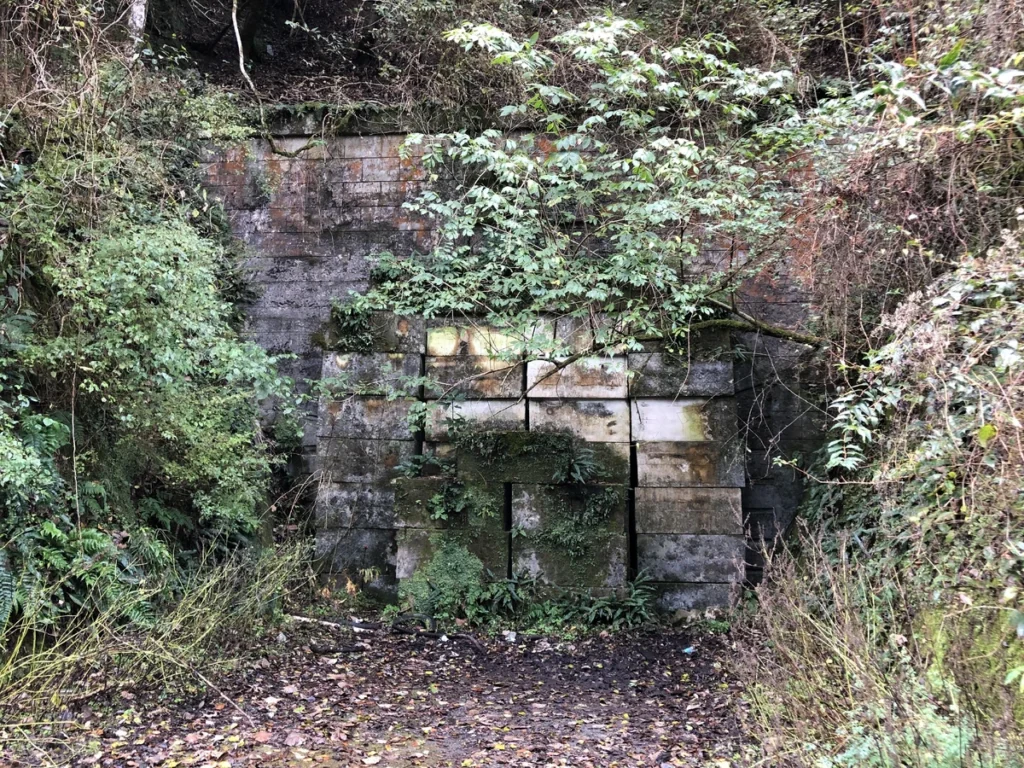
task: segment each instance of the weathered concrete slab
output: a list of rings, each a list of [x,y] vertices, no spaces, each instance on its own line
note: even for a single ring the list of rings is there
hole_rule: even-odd
[[[744,577],[744,559],[746,544],[744,536],[667,534],[637,534],[637,567],[646,573],[649,579],[656,582],[710,582],[725,583],[742,582]]]
[[[742,488],[651,488],[639,487],[634,490],[636,533],[721,534],[739,535],[743,533]]]
[[[425,428],[425,436],[428,441],[446,441],[449,437],[452,419],[463,420],[474,430],[505,431],[513,431],[526,430],[526,404],[524,400],[500,399],[493,400],[468,400],[451,403],[432,403],[427,406],[427,416]]]
[[[530,431],[548,431],[569,433],[589,442],[630,442],[630,413],[628,403],[622,400],[538,400],[531,399],[529,403]]]
[[[701,361],[689,359],[684,356],[665,353],[644,353],[628,354],[629,380],[629,393],[631,397],[645,397],[670,398],[732,395],[734,391],[733,364],[727,361]]]
[[[735,583],[664,583],[655,585],[656,597],[656,608],[662,613],[673,613],[677,611],[701,611],[713,608],[728,608],[735,604],[739,596],[739,585]]]
[[[593,587],[616,588],[625,583],[628,560],[628,541],[625,533],[626,517],[626,492],[623,486],[579,489],[568,486],[536,485],[513,485],[512,502],[512,520],[514,534],[512,538],[513,571],[526,571],[544,584],[565,587]],[[585,538],[575,545],[580,549],[574,552],[567,548],[564,537],[572,530],[570,520],[574,517],[579,521],[589,503],[597,503],[608,517],[596,527],[584,528]]]
[[[725,443],[712,442],[692,443],[666,442],[636,443],[638,485],[648,487],[742,487],[745,482],[745,469],[742,454],[742,445],[738,440]]]
[[[502,487],[490,490],[464,486],[452,477],[419,477],[415,478],[400,478],[393,483],[395,495],[395,527],[404,528],[442,529],[459,530],[472,529],[503,530],[504,493]],[[460,510],[446,509],[446,499],[458,498],[465,508]]]
[[[735,399],[731,398],[704,399],[700,398],[682,398],[678,399],[637,399],[632,402],[631,434],[633,441],[676,442],[726,441],[738,436]]]
[[[353,396],[343,400],[322,401],[319,411],[318,432],[319,437],[375,439],[380,440],[401,440],[412,439],[414,435],[409,423],[409,414],[415,400],[400,398],[392,400],[382,397]]]
[[[370,322],[371,344],[373,351],[382,352],[420,354],[425,353],[425,341],[426,337],[425,320],[421,317],[400,316],[385,310],[372,313]]]
[[[412,459],[416,451],[415,441],[397,441],[321,438],[317,444],[317,467],[321,472],[325,482],[348,483],[385,484],[400,476],[399,467]]]
[[[607,314],[594,317],[589,316],[585,318],[561,317],[557,319],[555,327],[556,337],[571,354],[578,354],[593,351],[606,354],[622,354],[624,350],[619,346],[611,345],[619,336],[615,320]]]
[[[554,483],[556,475],[567,474],[574,441],[570,436],[544,433],[512,432],[492,432],[474,435],[472,442],[461,446],[457,457],[457,472],[459,477],[471,484],[490,486],[506,483]]]
[[[600,588],[615,589],[623,587],[627,580],[628,554],[628,541],[624,534],[606,536],[596,545],[594,553],[574,562],[556,547],[535,538],[516,536],[512,538],[513,573],[524,572],[537,579],[540,584],[575,589]]]
[[[355,580],[360,569],[377,568],[385,575],[389,574],[394,580],[396,557],[396,531],[388,529],[369,529],[349,528],[319,531],[316,533],[315,555],[322,569],[330,573],[347,573]]]
[[[630,443],[602,443],[594,442],[580,446],[593,452],[599,475],[588,481],[595,484],[629,484],[631,480],[630,457]]]
[[[583,515],[587,504],[596,501],[607,517],[595,533],[621,534],[626,532],[627,496],[625,486],[583,487],[543,484],[514,484],[512,490],[512,527],[527,533],[537,533],[551,528],[571,516]]]
[[[486,579],[489,573],[496,581],[507,577],[508,561],[509,533],[494,527],[488,528],[448,531],[408,528],[400,530],[397,535],[396,575],[399,580],[411,578],[417,570],[427,565],[434,554],[443,544],[445,540],[455,541],[463,545],[483,563]]]
[[[514,363],[490,357],[465,355],[452,357],[426,357],[425,376],[438,384],[426,388],[427,399],[460,395],[469,398],[519,398],[523,391],[525,367],[522,363]]]
[[[422,359],[420,355],[397,353],[369,353],[361,354],[327,353],[324,357],[321,379],[330,383],[334,391],[341,393],[358,393],[364,395],[398,393],[414,397],[419,394],[419,382],[413,384],[409,381],[422,375]]]
[[[484,325],[439,325],[428,328],[426,350],[428,355],[439,357],[470,356],[499,357],[504,353],[520,349],[523,341],[503,330]]]
[[[595,357],[580,359],[560,369],[553,363],[537,360],[528,362],[526,386],[528,397],[540,399],[624,399],[627,395],[627,361],[625,357]]]
[[[376,487],[360,483],[354,484],[324,483],[319,487],[315,505],[315,518],[318,529],[353,528],[369,528],[384,529],[396,527],[395,492],[389,488]]]

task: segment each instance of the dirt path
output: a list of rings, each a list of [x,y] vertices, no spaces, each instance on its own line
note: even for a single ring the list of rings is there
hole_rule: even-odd
[[[540,639],[488,640],[478,648],[463,640],[429,639],[374,631],[351,634],[297,624],[261,655],[251,657],[221,683],[221,694],[190,701],[161,700],[161,696],[124,694],[108,716],[85,709],[68,724],[79,754],[71,758],[58,747],[24,756],[19,765],[180,766],[403,766],[700,766],[720,768],[736,764],[740,749],[736,711],[739,693],[720,662],[732,652],[727,637],[671,631],[594,638],[568,643]],[[323,653],[330,648],[343,648],[345,652]]]

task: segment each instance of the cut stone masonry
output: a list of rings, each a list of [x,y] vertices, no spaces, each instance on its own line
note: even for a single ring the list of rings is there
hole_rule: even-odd
[[[656,585],[662,609],[695,609],[732,602],[742,581],[760,577],[760,540],[770,541],[789,525],[803,490],[798,475],[773,461],[813,451],[820,441],[824,421],[805,395],[815,385],[807,347],[750,333],[702,335],[685,354],[658,349],[582,358],[559,370],[551,362],[502,360],[512,340],[501,329],[377,313],[371,320],[369,350],[357,353],[334,352],[325,333],[332,303],[369,287],[371,256],[377,252],[410,253],[430,248],[431,225],[401,207],[421,190],[424,175],[415,155],[400,157],[401,135],[331,137],[294,159],[275,155],[262,140],[211,155],[205,171],[210,193],[224,203],[234,232],[249,247],[251,280],[259,295],[249,309],[246,333],[273,353],[289,353],[283,371],[300,382],[331,380],[333,394],[310,407],[299,472],[316,476],[317,549],[327,573],[354,578],[371,573],[372,586],[388,596],[430,558],[441,536],[457,536],[497,579],[522,570],[553,587],[617,590],[640,571]],[[809,315],[810,303],[784,264],[750,281],[738,298],[742,311],[771,322],[799,325]],[[569,556],[556,533],[567,519],[586,518],[587,505],[600,505],[602,523],[591,534],[586,555]],[[443,520],[427,510],[448,483],[457,483],[487,513]],[[592,331],[586,324],[562,318],[539,322],[537,333],[554,333],[574,351],[589,349]],[[588,447],[603,474],[584,489],[566,481],[572,450]],[[492,455],[457,446],[450,429],[455,418],[495,437]],[[452,477],[410,477],[401,469],[424,455],[452,462]],[[708,251],[706,268],[713,271],[727,255]],[[412,428],[409,415],[425,407],[423,428]],[[293,150],[307,144],[305,136],[280,139]],[[408,386],[422,377],[433,384]]]

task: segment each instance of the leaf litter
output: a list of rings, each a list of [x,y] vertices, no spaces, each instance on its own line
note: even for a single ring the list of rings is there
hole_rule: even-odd
[[[592,636],[570,642],[520,635],[458,643],[445,635],[361,630],[358,647],[345,644],[356,636],[355,630],[296,623],[286,629],[284,640],[253,649],[236,668],[217,679],[218,690],[180,699],[155,691],[126,691],[104,707],[96,702],[69,713],[59,723],[34,730],[18,749],[0,747],[0,765],[16,768],[29,765],[229,768],[258,765],[279,768],[370,766],[401,767],[565,766],[603,768],[634,766],[724,768],[741,764],[748,749],[740,734],[741,700],[739,686],[726,669],[734,648],[728,636],[673,629]]]

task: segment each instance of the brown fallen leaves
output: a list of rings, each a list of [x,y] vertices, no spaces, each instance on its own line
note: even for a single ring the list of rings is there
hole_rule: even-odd
[[[465,644],[379,632],[360,635],[369,650],[332,657],[313,652],[310,647],[337,645],[343,632],[315,625],[290,627],[287,644],[269,643],[217,683],[219,691],[175,702],[162,701],[161,691],[136,691],[109,703],[107,714],[97,714],[98,703],[18,749],[0,750],[0,765],[40,764],[184,768],[387,766],[401,767],[562,766],[616,768],[635,766],[722,768],[738,764],[742,750],[736,714],[739,690],[720,663],[732,650],[722,636],[696,636],[673,630],[642,634],[597,636],[572,643],[550,640],[488,641],[482,654]]]

